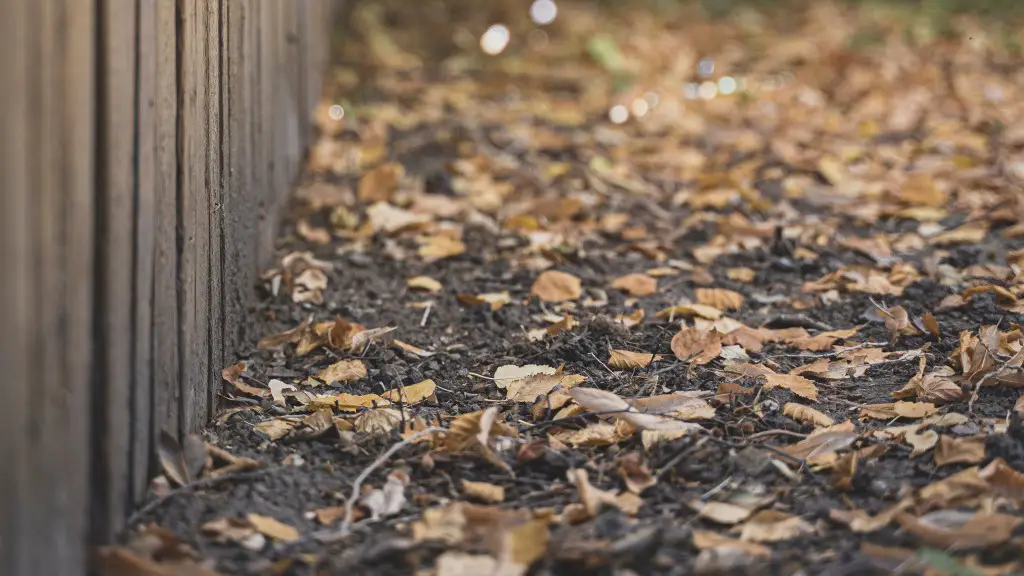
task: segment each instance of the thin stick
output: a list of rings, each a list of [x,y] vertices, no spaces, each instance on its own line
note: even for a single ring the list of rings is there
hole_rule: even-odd
[[[392,455],[405,446],[413,443],[424,436],[437,432],[444,433],[448,433],[448,430],[440,427],[428,427],[393,445],[366,468],[357,476],[352,485],[352,491],[350,496],[346,503],[344,520],[339,530],[342,533],[347,532],[352,522],[353,513],[355,501],[357,500],[362,484],[372,472],[387,461]]]
[[[609,373],[613,378],[617,376],[615,372],[610,369],[599,357],[597,357],[595,353],[591,352],[590,355],[594,357],[594,359],[598,361]]]
[[[426,306],[420,322],[420,327],[424,327],[427,321],[431,311],[433,302],[428,302]]]

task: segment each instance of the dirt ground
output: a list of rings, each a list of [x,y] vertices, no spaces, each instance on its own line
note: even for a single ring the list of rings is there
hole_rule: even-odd
[[[1024,572],[1024,376],[1021,328],[1024,299],[1024,88],[1020,54],[1000,27],[956,17],[945,35],[918,24],[913,15],[828,4],[778,15],[738,8],[721,20],[688,6],[628,9],[560,1],[554,23],[531,23],[528,4],[500,3],[484,12],[459,1],[411,10],[386,2],[356,6],[317,122],[322,133],[282,228],[279,265],[266,273],[259,307],[251,315],[251,344],[225,372],[221,414],[199,438],[162,442],[165,475],[153,482],[153,499],[133,518],[122,547],[105,551],[108,566],[135,566],[139,574],[726,574],[1007,574]]]

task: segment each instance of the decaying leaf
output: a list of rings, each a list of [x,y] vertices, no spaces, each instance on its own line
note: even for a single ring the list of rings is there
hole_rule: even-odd
[[[630,493],[618,494],[613,491],[600,490],[591,484],[586,470],[579,468],[574,468],[567,472],[568,481],[577,488],[579,505],[570,505],[563,511],[563,515],[569,523],[576,523],[597,516],[603,506],[610,506],[618,508],[628,515],[636,515],[642,502],[635,494]]]
[[[818,397],[818,391],[814,382],[802,376],[790,374],[765,374],[765,388],[770,389],[779,387],[787,389],[799,396],[812,401],[817,401]]]
[[[545,302],[556,303],[579,299],[582,295],[582,286],[579,278],[569,273],[552,270],[548,270],[538,276],[531,288],[530,295],[535,296]]]
[[[722,312],[718,309],[713,307],[701,304],[687,304],[672,306],[661,310],[656,313],[656,317],[660,319],[669,319],[670,321],[675,319],[699,317],[711,320],[716,320],[722,316]]]
[[[652,295],[657,292],[657,279],[646,274],[637,273],[623,276],[617,278],[611,283],[611,287],[617,289],[622,290],[634,297],[643,297]]]
[[[492,439],[503,437],[517,437],[516,431],[498,420],[499,410],[495,405],[483,410],[462,415],[451,422],[448,433],[444,436],[442,447],[444,451],[452,453],[472,452],[478,454],[491,463],[511,473],[511,469],[507,462],[496,454],[492,445]]]
[[[831,426],[835,423],[831,418],[816,409],[800,404],[789,402],[783,406],[783,414],[789,417],[799,421],[811,424],[817,427],[824,427]]]
[[[540,373],[527,376],[510,382],[506,388],[506,395],[509,400],[521,402],[532,402],[539,396],[546,395],[555,389],[566,390],[582,383],[585,379],[583,375],[564,374],[561,366],[552,374]]]
[[[859,437],[855,432],[831,431],[812,435],[802,441],[780,448],[784,451],[795,458],[803,460],[811,460],[817,457],[826,456],[847,448]]]
[[[747,555],[762,558],[769,558],[772,554],[771,549],[761,544],[734,539],[723,536],[715,532],[704,530],[694,530],[692,533],[692,542],[694,547],[700,550],[724,550],[736,549]]]
[[[485,551],[493,558],[501,558],[514,574],[521,574],[547,551],[549,536],[549,518],[537,517],[525,510],[515,510],[454,502],[442,508],[432,508],[424,511],[420,520],[412,524],[413,539],[418,542],[430,541],[439,542],[452,546]],[[458,570],[469,569],[465,572],[453,571],[445,574],[500,574],[495,563],[473,563],[468,565],[459,561]],[[442,573],[439,566],[438,573]]]
[[[456,297],[459,302],[468,306],[475,306],[487,303],[492,311],[498,310],[511,302],[511,295],[506,291],[502,292],[494,293],[468,294],[458,294]]]
[[[831,509],[829,513],[830,519],[847,525],[854,533],[869,533],[874,532],[888,525],[901,513],[913,505],[913,500],[905,499],[884,509],[877,514],[873,516],[860,509],[850,510]]]
[[[905,442],[913,447],[911,457],[915,457],[926,452],[934,447],[939,442],[939,434],[933,430],[926,430],[921,432],[915,431],[908,431],[904,437]]]
[[[183,445],[178,443],[176,439],[165,431],[160,434],[157,450],[158,457],[165,475],[179,486],[187,485],[198,479],[205,465],[206,453],[206,445],[200,436],[193,434],[186,436]]]
[[[300,534],[296,528],[279,521],[272,517],[249,513],[246,518],[253,528],[265,536],[278,541],[285,542],[292,542],[300,539]]]
[[[404,167],[397,163],[385,163],[365,173],[359,181],[357,194],[360,201],[369,203],[390,201],[397,188],[399,182],[404,175]]]
[[[698,516],[719,524],[728,525],[735,525],[748,519],[756,510],[725,502],[719,502],[715,501],[703,502],[696,500],[689,503],[690,507],[698,511]]]
[[[390,402],[397,403],[401,402],[406,405],[414,405],[434,396],[437,387],[435,382],[431,379],[427,379],[415,384],[393,389],[383,393],[381,397]]]
[[[977,512],[962,510],[939,510],[917,517],[905,512],[898,515],[897,520],[902,528],[912,534],[925,545],[946,549],[959,549],[981,547],[988,547],[1002,543],[1009,539],[1012,533],[1024,520],[1016,516],[998,513]]]
[[[891,420],[900,417],[911,419],[923,418],[936,412],[935,404],[923,402],[896,402],[894,403],[870,404],[862,407],[860,413],[860,418],[869,418],[885,420]]]
[[[502,389],[506,389],[514,383],[536,374],[555,374],[557,370],[555,367],[542,365],[527,365],[523,366],[509,365],[504,365],[497,368],[494,373],[494,382],[497,387]]]
[[[703,330],[695,328],[683,328],[672,338],[671,349],[678,359],[691,362],[698,365],[703,365],[709,363],[720,355],[722,351],[722,335],[715,330]]]
[[[429,292],[439,292],[443,287],[439,281],[427,276],[417,276],[407,279],[406,284],[409,288],[423,290]]]
[[[574,388],[568,392],[575,401],[589,412],[625,421],[640,430],[685,430],[696,431],[703,430],[702,426],[673,418],[656,414],[641,413],[625,400],[611,392],[590,388]]]
[[[619,370],[625,370],[645,368],[653,362],[662,360],[663,356],[659,354],[655,354],[629,351],[625,350],[613,349],[610,353],[608,364],[611,368]]]
[[[1001,458],[996,458],[978,472],[978,476],[987,482],[995,493],[1018,503],[1024,502],[1024,472],[1015,469]]]
[[[761,510],[740,527],[740,539],[744,541],[761,543],[768,542],[779,542],[793,539],[815,531],[814,526],[799,517],[775,510]]]
[[[942,466],[952,464],[976,464],[982,462],[985,458],[985,437],[957,438],[942,434],[934,453],[935,466]]]
[[[490,504],[494,504],[503,502],[505,498],[505,489],[501,486],[486,482],[480,482],[464,480],[462,483],[462,492],[469,498],[482,502]]]
[[[700,304],[712,307],[721,310],[734,310],[738,309],[742,306],[744,299],[743,295],[737,292],[731,290],[720,288],[696,288],[695,295]]]
[[[368,373],[365,364],[360,359],[352,359],[350,360],[342,360],[332,364],[317,373],[316,377],[328,384],[336,382],[346,382],[358,380],[366,377]]]

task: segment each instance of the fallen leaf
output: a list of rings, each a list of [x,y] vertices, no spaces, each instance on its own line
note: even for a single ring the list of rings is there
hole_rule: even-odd
[[[462,485],[462,492],[469,498],[477,500],[482,502],[494,504],[503,502],[505,498],[505,491],[504,487],[486,482],[480,482],[463,480]]]
[[[695,293],[698,302],[703,305],[710,306],[719,310],[734,310],[738,309],[742,306],[744,299],[743,295],[734,291],[721,288],[696,288]]]
[[[316,406],[331,407],[342,411],[355,412],[362,408],[374,408],[390,404],[380,396],[376,394],[372,394],[355,395],[348,393],[340,393],[333,395],[314,396],[311,401],[311,405]]]
[[[643,297],[652,295],[657,292],[657,279],[648,275],[640,273],[636,273],[619,277],[611,283],[611,287],[617,289],[622,290],[634,297]]]
[[[245,517],[255,530],[268,537],[283,542],[291,542],[296,541],[301,537],[297,529],[281,522],[270,516],[265,516],[253,513],[249,513]]]
[[[695,328],[683,328],[673,336],[670,346],[674,354],[678,359],[698,365],[703,365],[709,363],[720,355],[722,351],[722,335],[715,330],[703,330]]]
[[[939,338],[941,335],[940,327],[936,318],[931,312],[926,312],[922,317],[922,323],[927,331],[934,337]]]
[[[939,434],[933,430],[926,430],[922,432],[912,431],[905,434],[904,439],[907,443],[913,447],[911,457],[915,457],[924,453],[933,448],[939,442]]]
[[[523,366],[509,365],[503,365],[496,369],[493,377],[495,385],[499,388],[506,389],[515,382],[520,381],[537,374],[554,374],[558,371],[555,367],[540,365],[527,365]]]
[[[257,344],[257,348],[264,350],[272,350],[282,348],[288,344],[294,343],[298,343],[306,333],[310,330],[311,320],[306,320],[294,328],[285,331],[280,333],[267,335],[261,338]]]
[[[286,400],[283,392],[286,390],[296,391],[297,389],[294,385],[288,384],[280,380],[273,379],[268,382],[268,385],[274,402],[282,406],[286,406]]]
[[[554,390],[567,390],[584,382],[585,377],[581,375],[564,374],[561,367],[553,374],[536,374],[511,383],[506,389],[507,398],[512,401],[523,402],[533,402],[539,396],[547,395]]]
[[[1024,473],[1015,469],[1001,458],[996,458],[977,473],[977,474],[991,486],[993,491],[1001,496],[1020,503],[1024,501]]]
[[[367,510],[371,519],[376,520],[397,514],[406,506],[405,488],[409,482],[409,476],[404,472],[399,470],[390,472],[382,488],[371,490],[360,498],[360,505]]]
[[[811,424],[818,427],[829,426],[834,425],[834,421],[829,417],[816,409],[797,403],[788,402],[783,407],[783,414],[789,417],[799,421]]]
[[[754,512],[755,510],[729,503],[715,501],[703,502],[699,500],[694,500],[689,503],[690,507],[698,511],[698,516],[719,524],[728,525],[735,525],[748,519]]]
[[[360,413],[355,419],[353,423],[354,430],[373,436],[386,436],[391,434],[391,432],[401,426],[403,420],[402,413],[398,410],[390,408],[375,408]]]
[[[617,460],[617,469],[619,476],[623,481],[629,491],[638,495],[657,484],[657,479],[651,474],[649,469],[640,459],[639,455],[635,452],[631,452],[620,456]]]
[[[962,510],[939,510],[916,517],[908,513],[902,513],[897,516],[897,520],[901,527],[915,536],[926,545],[946,549],[985,548],[1000,544],[1008,540],[1015,529],[1024,522],[1024,518],[998,513],[975,512]]]
[[[381,165],[365,173],[359,180],[357,193],[359,200],[368,204],[376,202],[386,202],[390,201],[396,190],[399,182],[405,174],[404,167],[400,164],[392,162]]]
[[[899,417],[914,419],[921,418],[935,413],[937,409],[934,404],[922,402],[897,402],[891,403],[871,404],[862,406],[859,417],[889,420]]]
[[[221,543],[234,542],[249,550],[258,551],[264,549],[266,542],[266,537],[256,529],[249,521],[237,518],[219,518],[205,523],[200,527],[203,533],[213,536],[215,541]]]
[[[417,276],[407,279],[406,284],[409,288],[423,290],[430,292],[439,292],[443,287],[440,282],[427,276]]]
[[[358,380],[366,377],[368,374],[365,364],[360,359],[352,359],[350,360],[342,360],[332,364],[317,373],[316,377],[328,384],[336,382],[346,382]]]
[[[187,485],[198,479],[205,465],[206,453],[205,443],[199,435],[191,434],[185,437],[184,445],[179,444],[177,440],[165,431],[161,431],[157,447],[157,452],[160,463],[165,475],[179,486]]]
[[[516,431],[498,420],[500,413],[498,407],[492,406],[483,410],[465,414],[459,416],[450,423],[448,433],[444,436],[442,446],[443,451],[452,453],[475,452],[494,465],[508,472],[512,472],[510,466],[493,451],[492,440],[501,437],[513,438],[518,435]]]
[[[406,405],[414,405],[427,399],[434,396],[437,387],[435,383],[432,379],[427,379],[418,383],[389,390],[381,394],[381,397],[388,401],[396,403],[400,402]]]
[[[579,278],[569,273],[553,270],[549,270],[540,274],[531,287],[530,294],[545,302],[555,303],[579,299],[582,295],[582,286]]]
[[[800,460],[810,460],[816,457],[826,456],[850,447],[859,435],[853,432],[832,431],[812,435],[792,445],[780,447],[782,451]]]
[[[742,267],[736,267],[734,268],[730,268],[726,270],[726,275],[729,280],[742,283],[752,283],[756,277],[756,271],[750,268]]]
[[[771,557],[771,549],[763,545],[752,542],[747,542],[726,537],[711,531],[701,530],[692,530],[692,542],[694,547],[700,550],[738,549],[745,554],[761,558],[767,558]],[[705,572],[697,572],[702,574]]]
[[[701,317],[711,320],[716,320],[722,316],[722,312],[718,309],[710,306],[699,304],[688,304],[684,305],[676,305],[660,310],[655,316],[660,319],[668,319]]]
[[[625,370],[645,368],[653,362],[662,360],[663,356],[659,354],[655,354],[615,349],[611,349],[608,364],[611,368],[619,370]]]
[[[466,252],[466,247],[461,239],[452,237],[444,234],[429,236],[421,239],[417,254],[426,262],[434,262],[443,259],[461,255]]]
[[[636,505],[638,501],[630,494],[621,496],[612,491],[601,490],[593,486],[589,481],[588,474],[585,469],[575,468],[567,471],[567,480],[576,487],[581,509],[577,511],[568,508],[563,514],[568,514],[570,523],[575,523],[595,517],[604,505],[609,505],[618,508],[628,515],[635,515],[637,511]]]
[[[768,374],[764,376],[766,381],[765,385],[765,389],[770,389],[779,387],[787,389],[799,396],[816,402],[818,397],[818,392],[814,382],[802,376],[790,374]]]
[[[973,502],[978,496],[989,491],[991,487],[979,474],[979,469],[976,465],[925,486],[918,491],[918,510],[928,510],[938,508],[947,508],[963,503]]]
[[[800,517],[773,510],[762,510],[742,525],[740,532],[740,539],[744,541],[761,543],[768,542],[777,542],[789,540],[815,532],[814,527]]]
[[[297,421],[276,418],[259,423],[253,426],[253,428],[263,433],[272,441],[276,441],[290,433],[297,425]]]
[[[467,306],[475,306],[487,303],[492,311],[498,310],[511,302],[511,295],[506,291],[497,293],[465,294],[458,294],[456,297],[459,302]]]
[[[941,466],[958,463],[963,464],[976,464],[982,462],[985,458],[985,437],[957,438],[942,434],[934,453],[935,466]]]
[[[638,412],[635,408],[623,399],[611,392],[590,388],[573,388],[568,392],[576,402],[588,411],[602,416],[615,418],[627,422],[639,430],[674,430],[678,429],[695,430],[703,430],[699,425],[659,415]]]
[[[913,505],[913,499],[905,499],[884,509],[877,514],[873,516],[862,510],[847,510],[833,509],[829,511],[829,517],[833,520],[849,527],[851,531],[861,534],[875,532],[890,524],[898,515]]]

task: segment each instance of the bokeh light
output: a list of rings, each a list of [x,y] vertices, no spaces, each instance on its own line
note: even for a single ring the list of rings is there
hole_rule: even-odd
[[[718,86],[716,82],[708,80],[702,83],[701,84],[698,90],[699,97],[703,99],[708,100],[715,98],[718,92]]]
[[[726,76],[718,79],[718,90],[721,95],[730,95],[736,92],[738,85],[736,79],[730,76]]]
[[[706,78],[710,76],[714,73],[715,65],[714,60],[710,58],[702,58],[698,63],[697,68],[697,72],[701,77]]]
[[[331,120],[338,121],[344,118],[345,112],[343,107],[336,104],[329,107],[328,111],[328,115]]]
[[[558,11],[557,6],[553,0],[534,0],[529,10],[530,16],[534,23],[541,25],[546,25],[551,23],[556,19]]]
[[[499,54],[508,46],[511,36],[510,30],[504,24],[496,24],[489,27],[485,33],[480,37],[480,45],[482,50],[489,55],[495,55]]]
[[[630,113],[626,106],[620,104],[612,107],[609,112],[609,119],[612,123],[619,124],[625,123],[629,118]]]

